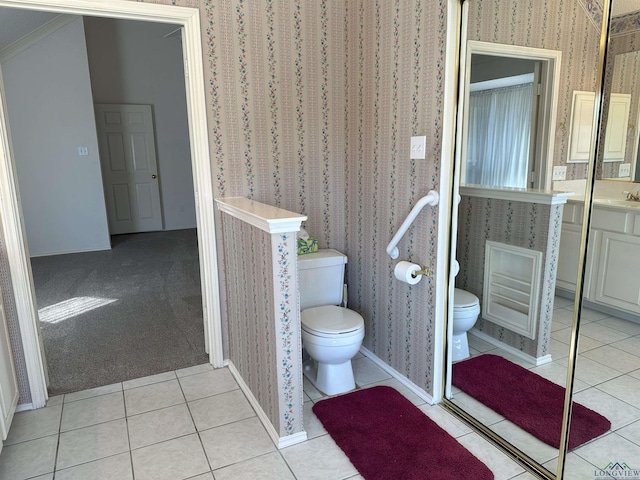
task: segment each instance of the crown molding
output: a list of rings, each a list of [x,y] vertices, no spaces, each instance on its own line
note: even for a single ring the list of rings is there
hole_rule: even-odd
[[[61,14],[48,22],[37,28],[28,34],[15,41],[0,51],[0,63],[3,63],[16,56],[31,46],[42,40],[79,17],[72,15],[65,15]]]

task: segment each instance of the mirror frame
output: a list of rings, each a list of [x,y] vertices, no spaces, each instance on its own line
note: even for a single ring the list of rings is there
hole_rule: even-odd
[[[488,55],[496,57],[505,57],[544,62],[540,78],[542,84],[550,87],[540,93],[541,99],[538,124],[542,126],[541,131],[537,131],[535,140],[537,156],[540,160],[540,167],[536,173],[535,181],[539,189],[551,189],[557,115],[557,108],[560,85],[560,76],[562,55],[561,51],[472,40],[468,40],[465,45],[460,46],[464,51],[465,64],[461,69],[461,76],[465,76],[462,92],[464,96],[458,105],[462,110],[462,135],[460,147],[460,177],[463,184],[466,172],[466,159],[468,123],[468,108],[470,88],[471,64],[472,55]]]

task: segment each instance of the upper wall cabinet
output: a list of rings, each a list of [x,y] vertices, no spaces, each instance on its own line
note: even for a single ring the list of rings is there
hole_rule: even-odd
[[[629,119],[631,104],[631,94],[622,94],[612,93],[610,98],[609,111],[607,122],[603,156],[603,162],[623,161],[625,157]]]

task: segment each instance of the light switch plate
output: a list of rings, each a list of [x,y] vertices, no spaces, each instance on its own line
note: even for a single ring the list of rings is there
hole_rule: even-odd
[[[88,148],[86,147],[78,147],[78,155],[81,156],[88,156]]]
[[[557,181],[561,181],[566,179],[567,166],[554,166],[553,169],[552,180]]]
[[[630,176],[630,172],[631,164],[629,163],[623,163],[619,165],[619,177],[628,177]]]
[[[411,138],[411,142],[410,159],[425,159],[426,151],[426,136],[412,136]]]

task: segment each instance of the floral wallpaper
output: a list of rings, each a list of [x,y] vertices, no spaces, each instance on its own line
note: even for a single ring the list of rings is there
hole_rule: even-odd
[[[417,200],[432,189],[440,190],[440,183],[444,75],[446,2],[346,0],[344,20],[346,95],[345,107],[346,163],[346,234],[348,263],[349,306],[362,314],[365,320],[364,346],[427,392],[433,390],[433,335],[436,319],[434,315],[435,273],[413,286],[399,282],[393,275],[394,263],[385,252],[386,245]],[[437,209],[425,208],[399,246],[400,259],[435,267],[437,228]],[[412,135],[427,135],[427,159],[409,160],[410,139]]]
[[[295,261],[296,250],[295,233],[279,234],[270,234],[250,225],[227,214],[221,214],[223,254],[227,264],[235,266],[225,272],[226,291],[228,296],[227,307],[229,351],[228,355],[280,436],[284,437],[302,431],[302,407],[303,403],[302,372],[300,363],[301,347]],[[251,244],[251,248],[239,248]]]

